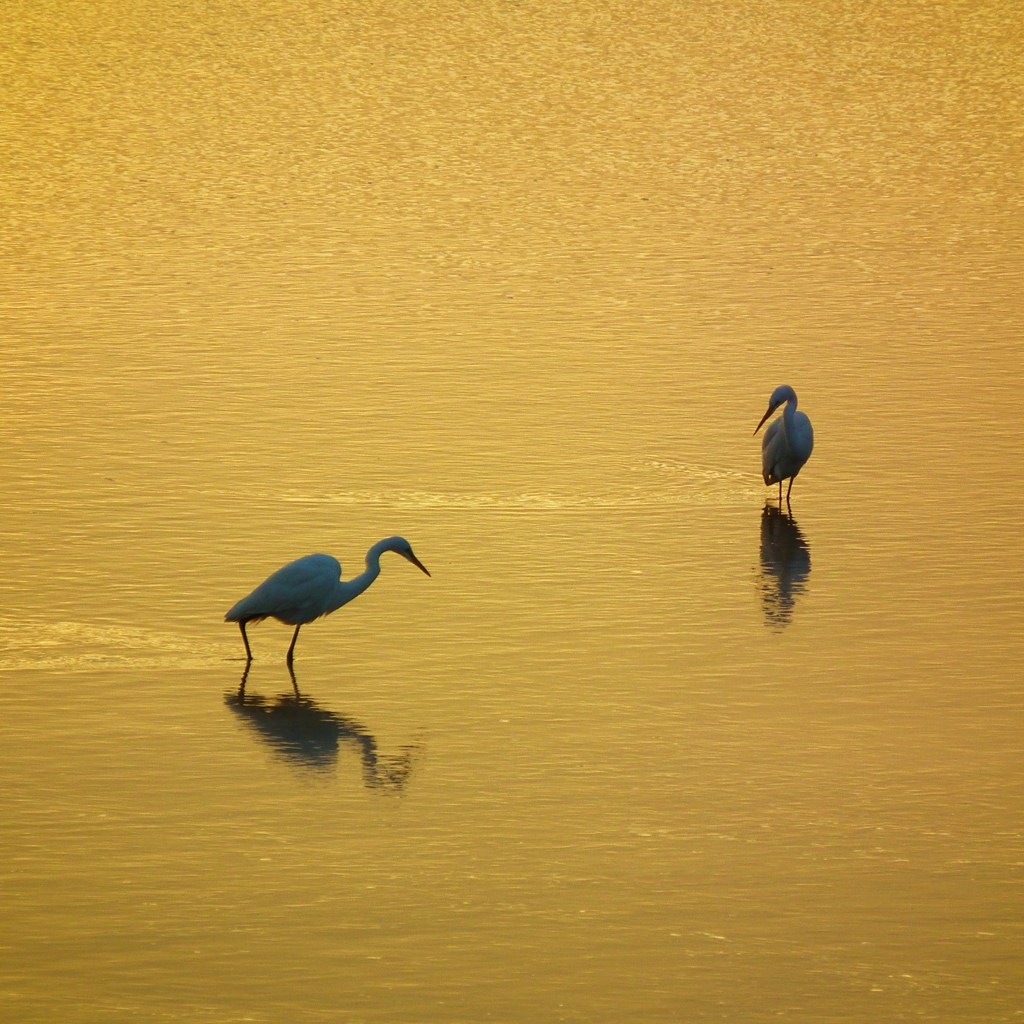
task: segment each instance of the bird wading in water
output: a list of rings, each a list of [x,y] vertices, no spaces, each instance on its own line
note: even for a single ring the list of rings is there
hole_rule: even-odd
[[[785,384],[775,389],[770,397],[767,410],[754,431],[755,435],[778,407],[785,403],[783,414],[768,427],[762,439],[762,472],[765,485],[779,484],[779,505],[782,501],[782,481],[790,479],[785,498],[788,505],[793,482],[813,452],[814,440],[812,425],[807,415],[797,410],[797,396],[793,388]]]
[[[271,617],[296,628],[285,660],[291,667],[298,634],[302,625],[333,612],[362,594],[380,575],[380,559],[382,554],[389,551],[402,556],[429,576],[429,572],[416,556],[407,540],[397,536],[380,540],[370,548],[366,556],[366,569],[362,574],[349,580],[341,580],[341,565],[334,557],[324,554],[314,554],[298,559],[275,572],[246,597],[233,606],[225,617],[225,622],[238,622],[242,635],[248,663],[253,660],[245,625]]]

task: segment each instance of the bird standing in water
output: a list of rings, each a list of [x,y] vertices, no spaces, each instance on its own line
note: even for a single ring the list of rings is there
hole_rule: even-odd
[[[762,466],[763,478],[766,485],[779,483],[779,502],[781,507],[782,497],[782,480],[790,479],[785,499],[788,505],[793,482],[812,453],[814,442],[812,425],[806,414],[797,411],[797,396],[793,388],[786,384],[775,389],[769,400],[768,408],[754,432],[755,436],[766,421],[779,406],[785,403],[783,415],[769,426],[762,439]]]
[[[333,612],[362,594],[380,575],[380,555],[389,551],[399,554],[429,576],[429,572],[418,559],[408,541],[401,537],[391,537],[379,541],[370,548],[366,556],[366,569],[361,575],[346,581],[341,580],[341,565],[334,557],[323,554],[314,554],[298,559],[275,572],[246,597],[233,606],[225,617],[225,622],[239,622],[248,662],[253,660],[246,632],[246,623],[272,617],[296,627],[287,655],[287,664],[291,667],[299,630],[302,625]]]

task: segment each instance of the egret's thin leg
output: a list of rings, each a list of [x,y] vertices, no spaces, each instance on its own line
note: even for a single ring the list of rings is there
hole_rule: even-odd
[[[789,485],[787,489],[786,498],[787,506],[790,502],[790,494],[795,477],[795,474],[790,480]],[[781,499],[781,482],[780,484],[780,501]]]
[[[782,481],[780,478],[779,483],[779,505],[781,509],[782,497]]]
[[[287,655],[286,660],[287,665],[291,667],[293,663],[293,656],[294,650],[301,625],[301,624],[296,627]]]
[[[253,660],[249,642],[247,638],[246,627],[245,620],[239,622],[239,624],[245,647],[247,658],[247,663]]]
[[[293,667],[291,662],[289,661],[287,665],[293,686],[294,692],[297,698],[301,698],[301,697]]]

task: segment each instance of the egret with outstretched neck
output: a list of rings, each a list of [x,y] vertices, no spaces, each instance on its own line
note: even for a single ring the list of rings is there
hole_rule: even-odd
[[[275,572],[246,597],[233,606],[225,617],[225,621],[239,623],[248,662],[252,662],[252,654],[246,631],[246,624],[270,617],[296,627],[287,654],[286,662],[291,667],[300,626],[333,612],[362,594],[381,573],[380,559],[382,554],[390,551],[402,556],[429,576],[429,572],[416,556],[407,540],[397,536],[380,540],[370,548],[366,556],[366,569],[362,574],[349,580],[341,580],[341,565],[334,557],[324,554],[314,554],[298,559]]]
[[[779,406],[785,403],[784,413],[767,428],[762,440],[762,469],[765,486],[778,482],[780,507],[782,500],[782,480],[790,479],[785,498],[788,505],[793,482],[810,457],[814,443],[813,428],[807,415],[797,410],[797,396],[793,388],[786,384],[775,389],[769,400],[768,408],[754,432],[755,436],[766,421]]]

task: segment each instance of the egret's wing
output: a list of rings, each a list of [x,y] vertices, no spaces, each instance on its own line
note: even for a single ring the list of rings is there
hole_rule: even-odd
[[[311,621],[321,615],[327,599],[340,578],[341,566],[332,556],[317,554],[298,559],[276,571],[251,593],[236,604],[227,614],[226,621],[241,621],[274,617],[291,624]]]
[[[809,459],[814,447],[814,436],[810,418],[802,412],[797,412],[794,417],[794,437],[790,439],[793,449],[801,460],[801,465]]]

